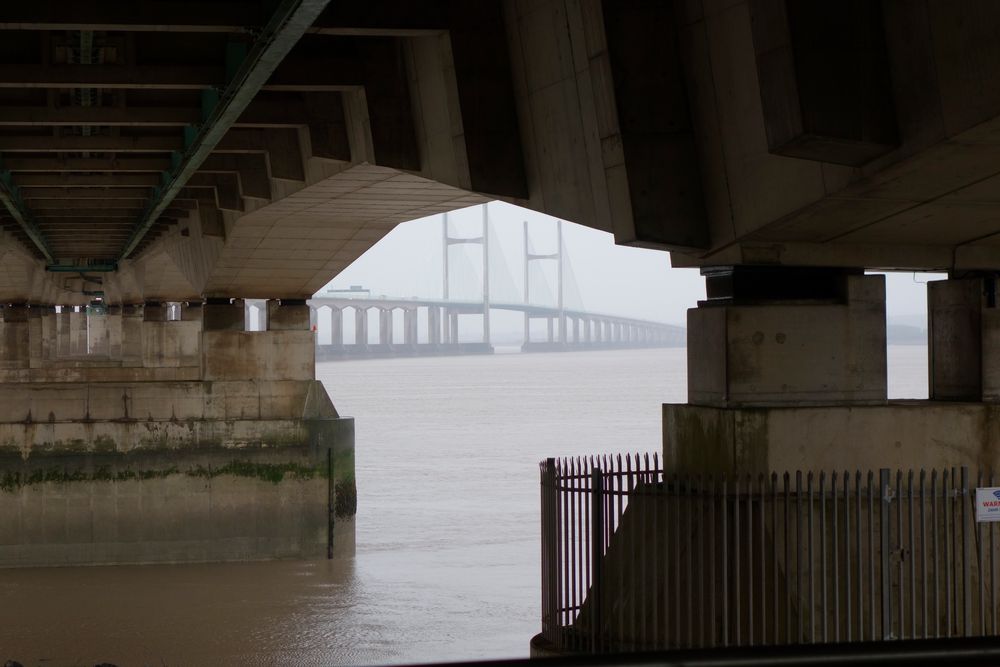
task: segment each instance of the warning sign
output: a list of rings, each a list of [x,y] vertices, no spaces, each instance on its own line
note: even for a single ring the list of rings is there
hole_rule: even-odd
[[[985,488],[977,488],[975,497],[976,509],[976,522],[993,522],[1000,521],[1000,487],[987,487]]]

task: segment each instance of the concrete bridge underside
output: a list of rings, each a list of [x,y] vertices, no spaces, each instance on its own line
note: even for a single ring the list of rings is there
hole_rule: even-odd
[[[0,7],[0,300],[1,452],[0,564],[263,558],[350,550],[353,510],[352,422],[339,416],[313,375],[314,345],[305,300],[401,221],[499,198],[613,233],[618,243],[668,249],[674,265],[703,269],[709,298],[689,313],[689,405],[664,406],[665,453],[671,466],[692,469],[811,467],[851,459],[851,466],[995,464],[1000,442],[991,414],[1000,394],[996,285],[1000,261],[1000,7],[986,0],[864,3],[773,1],[520,0],[330,3],[320,0],[80,2],[41,0]],[[866,268],[948,271],[950,279],[930,286],[931,402],[896,405],[886,401],[884,286]],[[239,299],[269,299],[268,331],[246,331]]]

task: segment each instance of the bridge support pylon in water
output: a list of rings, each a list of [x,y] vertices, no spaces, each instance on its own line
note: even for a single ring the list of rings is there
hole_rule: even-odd
[[[751,472],[935,467],[969,465],[992,468],[1000,463],[1000,432],[994,427],[1000,414],[1000,313],[996,306],[996,276],[981,275],[928,283],[930,400],[888,400],[884,276],[864,274],[860,269],[804,269],[740,266],[705,269],[708,299],[688,312],[688,403],[663,405],[664,454],[667,470],[682,472]]]
[[[310,330],[309,308],[303,300],[269,301],[266,331],[246,331],[242,301],[212,298],[203,304],[96,306],[84,313],[37,306],[7,306],[0,330],[0,566],[243,560],[334,556],[354,553],[354,420],[339,416],[322,385],[315,378],[315,334]]]

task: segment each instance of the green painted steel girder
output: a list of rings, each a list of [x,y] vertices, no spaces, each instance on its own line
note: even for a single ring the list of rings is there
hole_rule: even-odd
[[[35,222],[29,210],[24,203],[18,188],[13,182],[10,171],[2,170],[0,174],[0,200],[14,219],[18,223],[34,244],[42,253],[48,262],[53,262],[53,255],[43,234]]]
[[[73,273],[96,272],[100,273],[107,272],[114,272],[118,270],[118,266],[117,262],[95,262],[84,264],[50,264],[46,266],[46,271],[57,273]]]
[[[123,260],[132,253],[158,218],[237,120],[288,53],[311,26],[330,0],[284,0],[265,27],[261,31],[241,64],[231,71],[231,77],[220,96],[203,96],[203,111],[204,123],[185,136],[185,149],[169,172],[164,172],[164,182],[155,189],[146,209],[135,226],[119,257]],[[230,50],[227,60],[231,62],[237,50]]]

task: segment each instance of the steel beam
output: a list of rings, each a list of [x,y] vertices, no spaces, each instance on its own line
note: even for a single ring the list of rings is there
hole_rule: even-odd
[[[202,111],[198,106],[154,107],[76,107],[13,106],[0,108],[0,127],[50,127],[73,126],[136,127],[180,127],[199,124],[202,119]],[[307,125],[310,119],[310,110],[301,97],[292,95],[285,99],[254,100],[233,126],[238,127],[295,127]]]
[[[39,187],[31,188],[23,192],[22,197],[27,200],[72,199],[100,199],[139,200],[146,202],[151,188],[134,186],[117,188],[89,187]]]
[[[112,272],[117,271],[117,262],[100,262],[89,264],[50,264],[46,267],[46,271],[55,272],[79,273],[92,272]]]
[[[19,189],[13,182],[9,171],[0,171],[0,201],[20,227],[49,263],[53,260],[53,255],[50,247],[30,211],[24,203]]]
[[[171,165],[169,158],[165,157],[155,158],[139,158],[123,156],[112,158],[67,158],[54,156],[37,158],[33,157],[19,157],[15,156],[4,159],[4,166],[12,172],[152,172],[157,173],[168,170]]]
[[[132,127],[165,127],[176,126],[181,127],[200,122],[201,114],[199,108],[141,107],[81,107],[77,106],[56,108],[40,106],[0,106],[0,126],[48,127],[53,126],[109,126]]]
[[[127,174],[123,175],[79,174],[70,176],[54,173],[49,174],[31,174],[23,175],[18,178],[18,184],[23,190],[38,187],[103,187],[108,188],[137,187],[155,187],[159,182],[159,177],[155,174]]]
[[[144,136],[140,137],[120,136],[65,136],[61,137],[45,136],[6,136],[0,136],[0,152],[6,153],[19,152],[41,153],[50,152],[112,152],[116,153],[131,152],[149,153],[154,152],[171,152],[183,150],[184,144],[182,136]]]
[[[142,240],[146,233],[181,190],[247,107],[285,57],[327,5],[330,0],[285,0],[262,31],[204,123],[182,155],[177,167],[165,175],[166,180],[163,186],[157,189],[145,214],[136,225],[135,232],[123,249],[120,258],[127,258]]]

